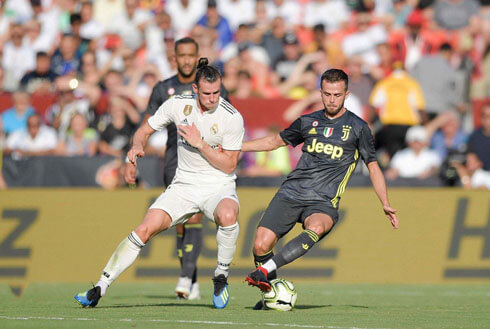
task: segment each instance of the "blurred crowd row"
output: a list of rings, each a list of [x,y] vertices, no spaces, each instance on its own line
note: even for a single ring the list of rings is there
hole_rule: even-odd
[[[450,184],[469,183],[477,170],[485,171],[475,186],[490,186],[490,50],[490,5],[484,0],[184,0],[8,0],[0,2],[0,93],[11,100],[12,108],[2,107],[0,145],[5,154],[15,157],[52,154],[92,156],[96,154],[122,157],[128,149],[130,137],[144,114],[152,88],[158,81],[171,77],[177,70],[174,54],[174,41],[188,35],[198,41],[200,56],[207,58],[223,72],[223,83],[232,98],[286,98],[296,100],[289,108],[285,108],[282,120],[290,122],[303,113],[320,108],[319,77],[328,68],[343,68],[349,75],[349,95],[345,107],[371,123],[380,160],[389,178],[412,177],[424,178],[439,173]],[[291,169],[290,155],[259,155],[245,167],[243,173],[250,175],[282,175]],[[165,133],[156,136],[150,141],[148,153],[164,156]],[[37,107],[32,99],[43,100]],[[469,145],[470,161],[465,161]],[[255,137],[256,132],[249,131],[247,135]],[[477,111],[475,102],[482,102]]]

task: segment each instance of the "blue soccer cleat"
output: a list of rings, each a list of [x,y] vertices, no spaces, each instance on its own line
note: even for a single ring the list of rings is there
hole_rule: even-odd
[[[213,300],[214,307],[218,309],[222,309],[226,307],[229,301],[229,291],[227,282],[227,278],[222,274],[219,275],[213,278],[214,287]]]
[[[81,293],[79,293],[74,297],[77,302],[83,307],[95,307],[98,303],[101,297],[101,288],[97,286],[85,292]]]

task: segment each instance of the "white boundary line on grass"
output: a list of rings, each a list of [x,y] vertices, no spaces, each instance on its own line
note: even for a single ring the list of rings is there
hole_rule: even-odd
[[[242,326],[250,326],[255,324],[249,323],[222,321],[212,321],[174,320],[152,319],[113,319],[82,318],[49,317],[29,316],[0,316],[0,319],[9,320],[52,320],[61,321],[65,320],[72,321],[101,321],[124,322],[151,322],[170,323],[193,324],[227,325]],[[315,328],[338,329],[375,329],[373,328],[345,327],[336,326],[306,325],[295,324],[273,323],[262,323],[261,326],[280,327],[305,328]],[[379,329],[383,328],[375,328]]]

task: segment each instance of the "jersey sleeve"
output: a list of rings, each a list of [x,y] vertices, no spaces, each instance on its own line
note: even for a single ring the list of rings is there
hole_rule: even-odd
[[[148,119],[148,125],[155,130],[160,131],[170,123],[174,121],[172,110],[173,106],[173,97],[163,103],[158,109],[155,114]]]
[[[238,112],[230,116],[232,117],[227,123],[224,134],[223,133],[222,148],[225,150],[237,151],[241,150],[244,134],[244,122],[242,116]]]
[[[302,126],[301,122],[301,118],[297,118],[289,127],[282,131],[280,133],[281,138],[288,144],[293,146],[294,147],[304,142],[304,138],[302,134],[301,126]]]
[[[164,94],[163,90],[162,85],[161,83],[157,83],[153,89],[148,103],[147,112],[148,115],[154,115],[162,103],[164,103],[168,98],[168,96]]]
[[[376,154],[374,144],[374,139],[372,134],[367,124],[364,124],[361,129],[359,139],[359,144],[358,146],[359,152],[365,164],[376,161]]]

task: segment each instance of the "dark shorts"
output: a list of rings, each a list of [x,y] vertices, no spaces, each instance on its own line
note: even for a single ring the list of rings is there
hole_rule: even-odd
[[[304,228],[304,220],[309,216],[315,213],[320,213],[329,215],[332,219],[335,225],[338,220],[338,211],[326,202],[312,205],[286,200],[276,194],[271,201],[262,218],[258,226],[262,226],[271,230],[275,233],[278,238],[282,237],[290,231],[294,227],[296,223],[302,223]]]

